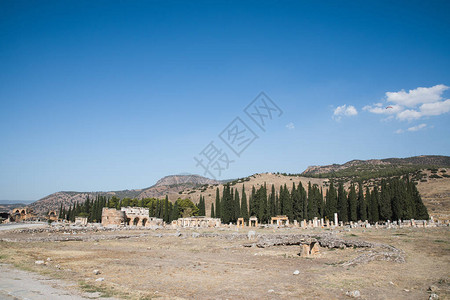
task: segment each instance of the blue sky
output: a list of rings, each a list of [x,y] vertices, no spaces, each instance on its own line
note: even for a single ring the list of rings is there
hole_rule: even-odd
[[[300,173],[309,165],[342,163],[352,159],[403,157],[425,154],[450,155],[450,106],[450,25],[448,1],[345,1],[38,1],[0,1],[0,199],[35,200],[54,192],[63,190],[92,191],[140,188],[151,186],[162,176],[184,172],[204,174],[193,159],[212,141],[233,161],[219,178],[243,177],[258,172],[274,171]],[[240,117],[259,137],[238,157],[217,137],[235,117]],[[242,111],[263,90],[283,112],[268,122],[265,133]]]

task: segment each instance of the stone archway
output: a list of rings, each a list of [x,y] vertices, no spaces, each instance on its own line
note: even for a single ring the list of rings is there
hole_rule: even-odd
[[[143,218],[142,221],[142,226],[145,226],[148,220],[147,218]]]
[[[139,217],[135,217],[133,220],[133,224],[134,226],[138,226],[140,220]]]

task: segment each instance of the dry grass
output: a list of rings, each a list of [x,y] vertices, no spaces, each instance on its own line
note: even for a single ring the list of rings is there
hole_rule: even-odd
[[[428,296],[427,288],[431,285],[437,285],[441,299],[449,297],[450,241],[448,228],[411,229],[406,228],[394,230],[367,230],[359,229],[341,233],[344,238],[358,239],[389,244],[405,251],[407,262],[403,264],[381,261],[376,261],[350,268],[343,268],[340,264],[368,250],[355,249],[323,250],[318,258],[308,259],[298,257],[299,246],[271,247],[263,249],[241,247],[247,241],[216,238],[190,238],[191,231],[186,231],[185,237],[166,236],[162,237],[146,236],[138,238],[114,240],[102,240],[98,242],[75,242],[31,243],[21,242],[0,244],[0,261],[12,263],[20,268],[79,283],[79,287],[86,291],[99,292],[105,296],[114,296],[127,299],[173,298],[198,299],[288,299],[292,298],[311,299],[345,299],[346,290],[360,290],[363,299],[424,299]],[[35,265],[34,261],[40,259],[45,260],[48,256],[53,260],[46,266]],[[99,277],[104,277],[106,281],[99,283],[94,280]],[[93,275],[93,269],[100,269],[101,275]],[[294,270],[299,270],[301,275],[293,276]],[[268,234],[274,230],[259,230]],[[290,232],[306,232],[299,229]],[[62,269],[56,268],[57,263]]]

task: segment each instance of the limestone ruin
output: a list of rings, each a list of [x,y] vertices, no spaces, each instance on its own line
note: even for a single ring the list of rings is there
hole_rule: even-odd
[[[196,216],[198,217],[194,217],[180,218],[176,220],[172,221],[172,225],[177,227],[186,228],[201,228],[216,227],[220,227],[221,225],[221,220],[217,218],[209,218],[202,216]]]
[[[278,227],[283,226],[288,226],[289,224],[289,220],[287,216],[283,215],[282,216],[278,216],[274,217],[271,218],[271,225],[274,225],[274,222],[276,222],[276,224]]]
[[[14,209],[10,211],[9,216],[9,222],[14,222],[29,221],[33,221],[37,219],[37,215],[35,214],[31,208],[25,207],[20,207]]]
[[[102,220],[101,224],[104,226],[108,226],[115,225],[115,226],[122,225],[135,226],[139,227],[160,226],[164,224],[163,220],[159,218],[149,217],[149,212],[148,208],[136,207],[122,207],[120,211],[114,208],[102,208]]]

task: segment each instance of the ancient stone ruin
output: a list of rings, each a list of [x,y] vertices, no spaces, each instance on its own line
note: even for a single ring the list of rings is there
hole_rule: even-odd
[[[163,220],[158,218],[149,217],[149,212],[148,208],[136,207],[122,207],[120,211],[113,208],[102,208],[102,226],[120,225],[124,225],[142,227],[159,226],[163,226]]]
[[[249,227],[258,227],[258,218],[255,216],[253,216],[249,218]]]
[[[275,222],[277,226],[288,226],[289,224],[289,220],[287,216],[283,215],[284,216],[280,216],[272,217],[271,220],[271,225],[274,225],[274,221]]]
[[[48,215],[47,216],[48,219],[52,221],[56,221],[58,220],[58,216],[56,211],[49,211]]]
[[[299,254],[302,257],[310,257],[319,254],[319,250],[320,248],[319,244],[317,240],[313,238],[309,238],[302,241],[300,242],[301,248],[300,247],[301,250]]]
[[[37,219],[37,215],[35,214],[31,208],[25,207],[20,207],[14,209],[10,211],[9,216],[9,222],[11,222],[32,221]]]
[[[194,217],[180,218],[176,220],[172,221],[172,225],[177,227],[186,228],[199,228],[216,227],[220,227],[221,225],[221,220],[217,218],[209,218],[202,216],[197,216],[199,217]]]

